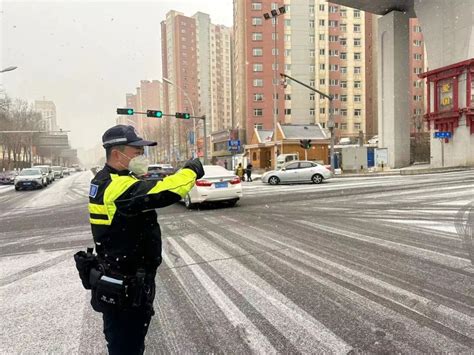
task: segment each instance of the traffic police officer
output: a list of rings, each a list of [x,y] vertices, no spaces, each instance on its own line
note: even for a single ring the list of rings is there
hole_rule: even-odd
[[[106,131],[102,137],[103,145],[106,150],[107,161],[103,169],[98,172],[91,182],[89,197],[89,206],[90,220],[97,256],[89,277],[92,294],[91,304],[95,310],[103,313],[104,332],[110,354],[142,354],[144,350],[144,341],[153,312],[156,271],[161,262],[161,233],[155,209],[168,206],[181,200],[204,174],[202,165],[198,159],[188,161],[182,170],[157,182],[141,180],[139,177],[147,172],[148,163],[144,154],[144,146],[153,146],[158,143],[141,139],[132,126],[118,125]]]

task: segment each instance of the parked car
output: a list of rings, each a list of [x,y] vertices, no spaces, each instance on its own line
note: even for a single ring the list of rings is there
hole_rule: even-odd
[[[70,171],[69,168],[65,167],[62,167],[63,175],[67,175],[68,176],[70,175]]]
[[[190,209],[195,207],[200,204],[210,202],[225,202],[227,205],[234,206],[242,196],[242,188],[240,178],[223,167],[215,165],[205,165],[204,170],[205,174],[201,179],[197,180],[195,185],[183,200],[184,200],[185,206]]]
[[[151,164],[148,168],[148,173],[143,176],[147,180],[162,180],[167,176],[171,175],[175,173],[176,169],[174,169],[172,165],[168,164]]]
[[[379,135],[376,135],[374,136],[370,139],[368,140],[368,144],[378,144],[379,139],[378,136]]]
[[[309,161],[292,161],[292,162],[285,164],[281,169],[267,172],[262,176],[262,182],[271,184],[272,185],[276,185],[282,183],[297,183],[312,182],[316,184],[322,183],[323,181],[332,177],[331,171],[326,167],[317,163]]]
[[[41,168],[42,170],[43,171],[47,173],[47,180],[48,184],[49,184],[56,180],[55,179],[54,173],[50,165],[35,165],[34,168]]]
[[[14,184],[14,180],[15,178],[18,174],[18,172],[14,171],[6,171],[0,173],[0,184],[5,184],[9,185]]]
[[[18,191],[21,189],[28,188],[33,189],[38,188],[42,188],[47,186],[47,177],[45,173],[41,169],[37,168],[24,168],[20,173],[15,179],[14,183],[15,185],[15,190]]]
[[[64,177],[63,168],[60,166],[52,166],[52,168],[55,178],[62,178]]]

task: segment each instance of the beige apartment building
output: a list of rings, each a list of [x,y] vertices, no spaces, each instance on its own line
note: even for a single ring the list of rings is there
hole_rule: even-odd
[[[204,121],[206,125],[208,160],[212,155],[211,133],[217,130],[227,129],[232,126],[232,29],[221,25],[215,25],[211,23],[209,15],[199,12],[190,17],[176,11],[170,11],[161,25],[162,45],[162,65],[165,106],[168,113],[186,112],[196,116],[206,116],[206,120],[197,119],[188,121],[176,119],[171,126],[172,143],[170,143],[171,161],[184,161],[196,149],[198,156],[204,156]],[[190,135],[196,129],[196,147],[191,143]]]
[[[40,129],[44,131],[56,131],[59,129],[57,124],[56,107],[54,102],[43,98],[43,100],[36,100],[34,103],[34,110],[40,113],[42,118],[41,125]]]

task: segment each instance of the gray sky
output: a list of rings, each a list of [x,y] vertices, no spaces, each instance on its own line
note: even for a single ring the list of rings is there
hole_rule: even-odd
[[[98,143],[104,130],[114,124],[116,107],[122,107],[125,103],[125,93],[134,91],[140,80],[161,79],[160,24],[169,10],[178,10],[191,17],[197,11],[210,14],[212,23],[232,26],[232,0],[165,0],[143,1],[74,1],[70,0],[52,1],[20,1],[0,0],[1,56],[1,69],[11,65],[19,66],[17,70],[0,75],[4,88],[9,96],[25,99],[31,102],[44,97],[56,103],[59,127],[71,130],[70,137],[74,148],[88,148]]]

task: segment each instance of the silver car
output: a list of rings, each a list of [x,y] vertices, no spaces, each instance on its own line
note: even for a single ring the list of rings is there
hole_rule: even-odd
[[[331,171],[324,166],[314,162],[308,161],[293,161],[286,164],[280,169],[267,172],[262,176],[262,180],[264,183],[268,183],[272,185],[276,185],[282,183],[299,183],[310,182],[318,184],[332,177]]]

